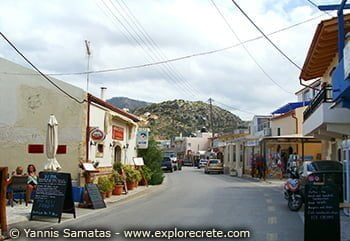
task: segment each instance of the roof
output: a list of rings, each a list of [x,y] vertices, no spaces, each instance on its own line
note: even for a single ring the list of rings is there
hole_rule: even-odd
[[[320,79],[317,79],[317,80],[310,84],[308,85],[312,87],[318,87],[316,86],[320,85],[321,82]],[[304,90],[309,89],[311,88],[309,87],[305,87],[295,92],[295,95],[297,95],[303,92]]]
[[[273,112],[271,113],[274,114],[284,114],[291,111],[296,109],[300,107],[307,106],[310,102],[311,101],[307,101],[305,102],[292,102],[288,103],[285,105],[279,108]]]
[[[338,50],[338,21],[337,17],[335,17],[330,19],[321,21],[318,26],[315,33],[311,44],[305,61],[300,75],[301,79],[306,81],[321,77],[323,76],[332,61],[336,55]],[[345,33],[350,31],[350,14],[344,14],[345,29]]]
[[[135,122],[139,122],[141,120],[137,116],[127,112],[121,109],[116,107],[101,99],[90,94],[88,94],[88,98],[90,102],[91,101],[107,108],[111,110],[128,118],[129,118]]]
[[[305,143],[318,143],[322,141],[311,136],[304,136],[301,134],[293,134],[293,135],[275,136],[262,137],[261,141],[270,142],[276,142],[274,141],[281,142],[299,142],[303,141]]]

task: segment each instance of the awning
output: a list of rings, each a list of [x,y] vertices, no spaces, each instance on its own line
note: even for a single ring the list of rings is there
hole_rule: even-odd
[[[316,30],[305,61],[300,76],[301,79],[306,81],[321,77],[322,77],[327,70],[337,53],[338,49],[338,20],[336,16],[334,18],[326,20],[320,22]],[[345,29],[345,33],[350,32],[350,14],[344,14]]]
[[[319,143],[322,141],[318,139],[316,139],[312,136],[293,135],[285,135],[283,136],[275,136],[263,137],[261,140],[261,142],[270,143],[290,143],[288,144],[295,143],[302,143],[300,142],[307,143]]]
[[[310,101],[305,101],[307,102],[292,102],[288,103],[285,105],[279,108],[270,114],[284,114],[293,110],[297,109],[297,108],[309,105]]]

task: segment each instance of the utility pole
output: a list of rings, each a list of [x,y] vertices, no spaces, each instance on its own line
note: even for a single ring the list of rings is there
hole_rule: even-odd
[[[213,147],[214,135],[214,131],[213,120],[213,116],[212,103],[213,99],[211,98],[209,98],[210,110],[210,122],[212,134],[212,140],[211,147]]]
[[[86,51],[88,56],[87,67],[87,79],[86,90],[88,93],[89,89],[89,75],[90,59],[91,54],[90,47],[90,41],[86,40],[85,41]]]

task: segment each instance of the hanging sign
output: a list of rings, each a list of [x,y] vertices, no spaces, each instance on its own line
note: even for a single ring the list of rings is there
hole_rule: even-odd
[[[124,139],[124,128],[117,126],[112,126],[112,139],[116,140],[120,140],[123,141]]]
[[[148,128],[139,128],[137,132],[137,148],[140,149],[147,149],[148,147]]]
[[[99,129],[97,128],[94,129],[90,132],[90,136],[93,141],[100,142],[104,140],[105,138],[105,133]]]

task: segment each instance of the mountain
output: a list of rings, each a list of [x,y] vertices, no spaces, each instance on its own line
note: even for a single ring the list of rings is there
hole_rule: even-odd
[[[131,111],[136,110],[134,109],[139,108],[150,105],[151,103],[143,101],[136,100],[125,97],[114,97],[112,98],[107,100],[107,102],[117,107],[122,109],[126,108],[130,110]]]
[[[181,100],[174,100],[155,104],[151,104],[146,106],[135,109],[133,113],[141,117],[141,121],[140,126],[150,128],[154,136],[158,139],[168,139],[177,136],[181,133],[185,136],[189,136],[193,133],[205,127],[210,131],[210,105],[206,103],[199,101],[194,102]],[[213,113],[213,121],[215,133],[225,133],[232,132],[236,127],[247,126],[247,123],[243,121],[237,116],[217,106],[213,105],[212,109]]]

